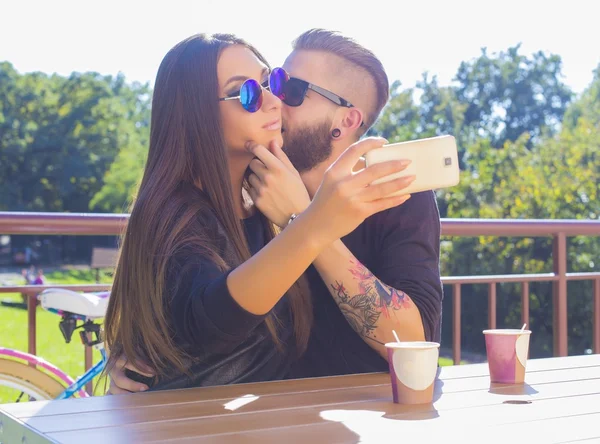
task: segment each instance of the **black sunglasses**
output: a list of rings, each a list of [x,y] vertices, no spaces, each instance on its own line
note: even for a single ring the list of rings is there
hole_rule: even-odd
[[[311,90],[339,106],[350,108],[355,106],[353,104],[336,94],[328,90],[298,78],[292,77],[288,77],[284,84],[282,93],[279,97],[287,106],[297,107],[302,105],[308,91]],[[361,126],[363,126],[365,122],[361,122]]]
[[[349,108],[354,106],[348,101],[334,93],[323,88],[300,79],[294,77],[290,77],[285,84],[284,89],[284,98],[281,100],[289,106],[297,107],[302,104],[309,89],[324,97],[339,106],[347,107]]]

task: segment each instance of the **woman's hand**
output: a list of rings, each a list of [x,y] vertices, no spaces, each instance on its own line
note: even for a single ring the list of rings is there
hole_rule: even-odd
[[[269,220],[281,228],[286,226],[292,214],[299,214],[307,208],[310,203],[310,198],[300,176],[278,144],[274,141],[270,145],[270,150],[259,144],[249,143],[247,148],[257,157],[251,161],[249,166],[252,171],[248,179],[250,186],[249,193],[255,205]]]
[[[370,150],[381,147],[387,140],[380,138],[367,138],[350,146],[327,170],[311,204],[303,216],[311,220],[310,224],[316,234],[322,236],[323,243],[332,242],[351,232],[367,218],[376,213],[400,205],[410,198],[410,195],[388,197],[393,193],[406,187],[415,180],[415,176],[406,176],[375,185],[370,185],[377,179],[402,171],[410,164],[410,160],[395,160],[373,165],[356,172],[352,171],[361,157]]]
[[[144,376],[150,377],[154,376],[150,368],[141,364],[137,364],[144,369],[141,370],[133,366],[125,357],[121,356],[116,362],[114,367],[108,372],[110,380],[110,385],[108,393],[114,395],[119,394],[140,392],[148,390],[148,386],[142,383],[133,380],[127,377],[125,370],[128,369]]]

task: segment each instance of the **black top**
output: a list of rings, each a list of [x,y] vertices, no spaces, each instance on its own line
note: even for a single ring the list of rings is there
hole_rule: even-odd
[[[222,272],[215,263],[203,258],[196,258],[198,263],[188,260],[176,267],[171,280],[179,283],[169,307],[171,313],[176,342],[199,361],[191,366],[192,378],[180,375],[155,385],[154,389],[177,388],[275,380],[286,378],[310,377],[383,371],[388,369],[388,363],[362,339],[350,326],[314,267],[309,267],[307,274],[311,288],[314,310],[314,324],[306,353],[297,361],[295,355],[292,321],[285,295],[273,309],[281,321],[280,338],[287,345],[283,351],[277,350],[264,323],[265,316],[256,316],[241,308],[229,293],[226,283],[228,272]],[[342,240],[360,262],[385,283],[408,294],[420,310],[427,340],[440,341],[442,290],[439,271],[440,220],[434,193],[416,193],[404,205],[373,215]],[[215,216],[209,213],[201,218],[209,238],[217,240],[222,257],[229,257],[232,248]],[[253,255],[265,245],[265,239],[258,214],[244,221],[249,246]],[[129,373],[134,379],[148,383],[143,377]]]
[[[386,284],[408,294],[420,311],[424,327],[426,340],[440,342],[442,305],[442,289],[439,268],[440,228],[439,212],[433,191],[415,194],[403,205],[373,215],[342,240],[351,252],[378,278]],[[364,373],[389,370],[387,362],[360,337],[350,326],[315,268],[311,266],[307,272],[311,286],[315,320],[307,351],[288,376],[292,378]]]
[[[174,341],[195,359],[190,364],[192,379],[186,375],[175,375],[155,385],[153,389],[162,389],[207,386],[283,379],[288,372],[294,350],[293,330],[287,296],[282,297],[272,310],[281,322],[279,337],[285,346],[282,351],[277,349],[264,322],[266,316],[257,316],[246,311],[234,300],[228,290],[226,282],[229,271],[223,271],[213,262],[197,255],[191,261],[189,256],[176,262],[169,279],[175,289],[168,304],[175,336]],[[202,215],[202,225],[206,228],[208,237],[218,243],[221,257],[226,258],[231,255],[230,245],[215,216],[208,212]],[[251,253],[255,254],[265,245],[265,237],[261,222],[261,214],[257,214],[243,221]]]

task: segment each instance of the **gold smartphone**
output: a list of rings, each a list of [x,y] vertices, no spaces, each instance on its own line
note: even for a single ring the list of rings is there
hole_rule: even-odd
[[[408,194],[451,187],[459,183],[459,170],[457,146],[454,136],[447,135],[436,137],[385,145],[383,147],[374,149],[365,154],[365,160],[367,168],[371,165],[392,160],[410,159],[412,163],[403,171],[384,177],[373,182],[375,184],[386,182],[404,176],[415,175],[416,179],[406,188],[390,195],[391,196]]]

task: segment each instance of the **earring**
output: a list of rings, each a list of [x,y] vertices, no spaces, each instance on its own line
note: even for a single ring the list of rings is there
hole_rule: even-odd
[[[337,128],[336,128],[332,130],[331,134],[333,138],[338,138],[341,134],[341,130]]]

